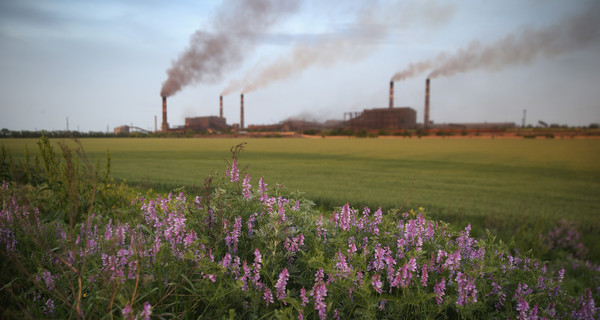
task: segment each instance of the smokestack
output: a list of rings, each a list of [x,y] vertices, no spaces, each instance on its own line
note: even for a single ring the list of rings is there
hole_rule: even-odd
[[[425,103],[424,118],[424,127],[426,130],[429,126],[429,104],[430,80],[428,77],[426,80]]]
[[[394,82],[392,81],[390,81],[390,86],[389,103],[389,108],[392,109],[394,105]]]
[[[166,96],[162,96],[162,112],[163,120],[161,128],[162,132],[167,132],[168,128],[167,117],[167,109]]]
[[[221,94],[220,99],[220,118],[223,118],[223,97]]]
[[[241,94],[241,101],[240,118],[240,130],[243,130],[244,126],[244,96],[245,95]]]
[[[155,122],[154,120],[154,132],[157,132],[157,117],[155,114],[154,118]]]

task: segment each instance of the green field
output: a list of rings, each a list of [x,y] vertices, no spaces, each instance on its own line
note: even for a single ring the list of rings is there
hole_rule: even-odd
[[[216,171],[224,172],[226,160],[230,160],[229,147],[247,141],[246,149],[240,157],[240,166],[248,166],[254,184],[262,176],[268,184],[279,183],[292,190],[298,190],[320,205],[329,208],[349,202],[356,206],[399,208],[405,203],[403,209],[422,207],[433,217],[463,224],[473,222],[476,226],[489,228],[504,235],[519,231],[519,226],[542,219],[555,221],[563,218],[578,222],[586,235],[598,234],[600,228],[600,139],[407,139],[274,139],[114,139],[85,139],[81,141],[89,157],[103,159],[107,150],[111,151],[113,176],[143,188],[154,188],[162,191],[179,186],[200,186],[207,175]],[[20,139],[2,139],[0,143],[4,144],[15,158],[21,158],[26,143],[32,155],[37,147],[34,140]]]

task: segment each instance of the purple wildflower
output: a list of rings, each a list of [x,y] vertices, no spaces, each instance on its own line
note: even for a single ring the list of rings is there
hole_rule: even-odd
[[[215,283],[217,279],[217,277],[215,273],[211,274],[206,277],[212,282]]]
[[[323,214],[321,213],[320,217],[317,221],[316,223],[317,227],[317,234],[320,238],[321,236],[325,242],[326,241],[326,237],[327,229],[323,227],[323,223],[324,217],[323,219]]]
[[[379,209],[375,212],[374,217],[375,218],[371,226],[375,235],[379,235],[379,230],[378,226],[382,221],[382,213],[381,208],[377,208]]]
[[[235,159],[233,159],[231,169],[229,173],[231,182],[235,182],[239,181],[239,171],[237,165],[237,160]]]
[[[303,234],[299,234],[298,236],[291,238],[286,238],[284,245],[285,248],[291,255],[290,259],[293,260],[293,256],[294,256],[296,252],[300,250],[300,247],[304,245],[304,238]]]
[[[443,301],[443,297],[445,294],[445,288],[446,290],[445,281],[445,277],[443,277],[440,282],[436,283],[434,286],[434,290],[436,302],[437,302],[438,306],[442,306],[441,305]]]
[[[449,254],[447,259],[443,266],[443,268],[445,268],[449,270],[456,271],[460,267],[461,255],[460,250],[457,250],[454,254]]]
[[[347,203],[340,209],[342,209],[340,215],[339,224],[341,229],[345,231],[349,231],[349,230],[354,223],[355,217],[355,210],[351,209],[348,203]]]
[[[242,184],[243,188],[243,194],[247,201],[249,201],[251,193],[250,194],[251,186],[250,179],[250,175],[251,174],[247,173],[244,179]]]
[[[237,249],[238,239],[241,234],[241,224],[242,218],[240,217],[236,217],[235,220],[232,231],[228,233],[228,234],[225,238],[226,243],[229,249],[234,253],[238,250]]]
[[[260,277],[260,268],[261,270],[262,257],[258,248],[256,248],[254,253],[255,257],[253,265],[254,268],[253,273],[254,273],[253,278],[252,278],[255,284],[259,283]]]
[[[380,278],[380,275],[378,274],[374,274],[372,278],[372,282],[371,283],[374,289],[380,294],[382,293],[382,290],[383,284]]]
[[[247,281],[250,279],[252,279],[252,272],[248,265],[246,261],[244,261],[243,266],[244,274],[240,279],[242,283],[242,287],[241,288],[242,291],[247,291],[248,289],[248,285]]]
[[[43,308],[43,313],[49,315],[53,316],[53,312],[55,307],[53,300],[49,298],[49,299],[46,300],[45,304],[45,308]]]
[[[265,184],[263,179],[262,176],[259,180],[260,202],[265,202],[268,197],[267,192],[266,194],[267,189],[267,185],[266,182]]]
[[[228,253],[226,253],[222,260],[218,263],[225,269],[228,269],[231,262],[231,255]]]
[[[131,311],[131,306],[129,304],[125,304],[127,305],[122,309],[122,314],[124,318],[128,318],[128,317],[132,310]]]
[[[150,256],[152,257],[154,261],[156,260],[156,256],[160,250],[161,242],[161,238],[159,234],[156,234],[155,236],[155,240],[152,246],[149,251]]]
[[[422,286],[426,287],[427,286],[428,274],[427,265],[425,264],[424,263],[422,267],[421,278],[421,282]]]
[[[370,209],[367,207],[366,206],[363,210],[363,216],[360,218],[358,220],[356,224],[358,231],[363,231],[367,226],[369,218]]]
[[[301,301],[302,299],[301,306],[304,307],[309,301],[306,295],[306,291],[304,287],[302,287],[300,291]]]
[[[285,215],[285,204],[286,204],[290,201],[280,196],[278,198],[278,212],[280,219],[281,222],[283,222],[287,220],[286,216]]]
[[[51,272],[47,271],[44,271],[43,274],[43,278],[45,283],[47,287],[50,291],[54,289],[54,280],[55,276],[52,275]]]
[[[356,282],[356,286],[358,287],[362,286],[363,282],[363,276],[364,276],[362,272],[360,271],[359,270],[356,274],[356,278],[357,278]]]
[[[151,313],[152,315],[152,307],[149,302],[145,302],[143,308],[143,309],[139,317],[145,320],[151,319],[150,318]]]
[[[315,273],[315,282],[323,282],[324,276],[324,272],[322,268]]]
[[[253,229],[254,223],[256,218],[258,214],[256,212],[249,217],[247,224],[248,228],[248,234],[249,238],[252,238],[254,230]]]
[[[385,310],[385,305],[387,302],[387,300],[386,299],[382,299],[380,302],[379,306],[379,310],[383,310],[381,311]]]
[[[539,306],[537,303],[530,311],[528,318],[529,319],[538,319]]]
[[[327,295],[327,289],[325,283],[320,282],[316,282],[314,286],[313,285],[313,290],[311,294],[313,296],[315,308],[318,312],[320,320],[326,319],[326,312],[327,305],[324,300]]]
[[[270,303],[274,303],[274,299],[272,293],[270,289],[265,287],[265,292],[264,290],[263,299],[265,300],[267,307]]]
[[[186,248],[190,246],[192,244],[198,239],[196,233],[193,229],[189,231],[184,239],[184,245]]]
[[[557,278],[558,283],[561,283],[563,281],[565,272],[565,268],[561,268],[563,269],[559,270]]]
[[[289,276],[289,275],[287,268],[283,269],[279,276],[278,280],[275,286],[276,290],[276,296],[278,300],[282,300],[286,298],[286,287]]]
[[[498,297],[499,302],[495,305],[497,311],[498,310],[505,305],[504,304],[504,303],[506,299],[506,294],[502,291],[502,287],[494,281],[492,284],[492,291],[489,292],[487,296],[493,295],[497,295]]]
[[[471,302],[477,302],[477,291],[475,286],[474,279],[470,279],[467,275],[461,272],[457,272],[456,281],[458,285],[458,292],[459,296],[456,304],[463,306]]]
[[[338,251],[337,256],[337,261],[335,267],[340,273],[342,277],[346,277],[349,275],[352,268],[346,261],[346,257],[343,255],[341,251]]]
[[[349,247],[347,251],[348,255],[351,256],[357,252],[357,248],[356,246],[354,237],[350,237],[349,239],[348,237],[348,247]]]
[[[585,296],[583,295],[580,296],[577,309],[573,311],[572,316],[573,319],[597,319],[597,313],[598,309],[595,306],[595,302],[592,296],[592,291],[588,288],[585,293]]]
[[[529,305],[527,301],[521,296],[519,296],[518,299],[516,310],[519,311],[519,319],[528,319],[527,314],[528,309],[529,311]]]
[[[111,218],[105,228],[105,240],[108,241],[112,238],[113,234],[112,223],[113,220]]]
[[[550,317],[555,317],[556,315],[555,304],[553,301],[545,310],[546,314]]]

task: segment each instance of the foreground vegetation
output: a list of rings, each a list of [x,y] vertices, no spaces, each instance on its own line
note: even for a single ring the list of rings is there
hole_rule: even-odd
[[[426,208],[431,218],[447,221],[462,227],[471,224],[473,236],[483,236],[487,228],[507,242],[517,234],[523,248],[541,248],[534,236],[526,237],[546,232],[563,219],[570,221],[581,233],[582,241],[590,250],[588,258],[600,263],[600,244],[597,237],[600,232],[600,201],[600,139],[566,140],[460,139],[250,139],[244,155],[244,163],[250,166],[254,175],[283,184],[291,190],[300,190],[322,210],[330,210],[347,202],[354,207],[382,207],[383,211],[398,208],[405,210]],[[112,174],[119,181],[126,178],[126,183],[141,191],[150,189],[165,194],[184,185],[189,193],[200,188],[205,177],[223,164],[223,159],[229,158],[228,148],[245,140],[237,139],[82,139],[82,143],[90,159],[104,159],[106,151],[110,150],[113,165]],[[6,139],[1,141],[11,153],[15,163],[24,160],[27,145],[32,163],[37,152],[36,140]],[[72,140],[51,140],[55,143],[61,141],[74,147]],[[547,253],[539,251],[536,255],[545,258]]]
[[[82,150],[74,150],[63,144],[59,153],[46,139],[40,139],[38,161],[20,163],[10,170],[1,171],[6,178],[1,187],[0,250],[3,272],[0,276],[0,291],[3,318],[216,318],[301,318],[314,319],[337,318],[555,318],[596,319],[600,268],[585,259],[585,246],[577,240],[578,233],[568,221],[534,237],[552,259],[543,261],[490,234],[477,238],[471,236],[470,227],[460,228],[430,219],[422,210],[384,210],[366,207],[358,209],[346,204],[329,213],[317,210],[313,202],[262,177],[256,183],[238,161],[244,145],[234,147],[225,173],[208,175],[193,193],[140,194],[110,178],[110,154],[104,165],[90,161]]]

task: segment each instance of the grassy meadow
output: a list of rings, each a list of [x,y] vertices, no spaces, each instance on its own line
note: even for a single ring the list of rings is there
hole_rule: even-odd
[[[461,224],[473,223],[475,233],[486,227],[506,238],[518,233],[536,233],[536,222],[550,223],[564,218],[577,223],[595,260],[600,260],[600,247],[595,236],[600,230],[600,139],[445,139],[439,138],[419,139],[415,138],[375,139],[246,139],[242,138],[218,139],[125,139],[84,139],[80,141],[89,158],[104,160],[106,151],[110,151],[113,176],[141,188],[163,191],[180,186],[199,187],[207,175],[217,171],[224,172],[226,160],[230,159],[229,148],[242,142],[248,142],[240,158],[240,166],[247,166],[254,185],[262,176],[268,184],[280,183],[290,190],[299,190],[308,198],[328,209],[348,202],[357,207],[362,206],[409,209],[423,207],[431,217]],[[20,139],[5,139],[1,141],[16,159],[23,157],[25,144],[33,156],[37,151],[36,140]]]

